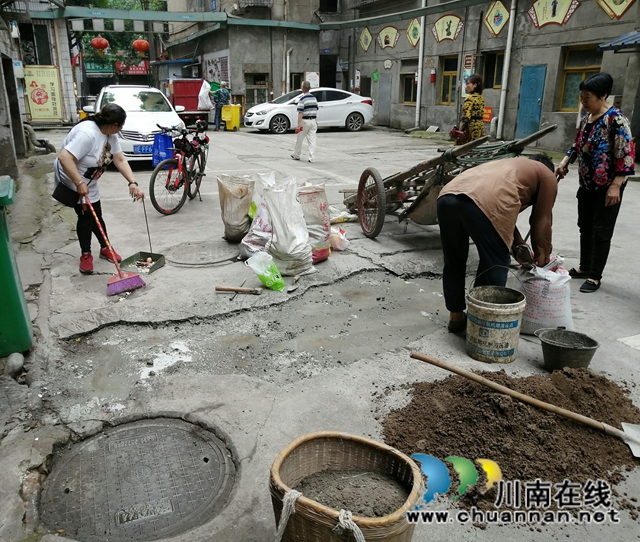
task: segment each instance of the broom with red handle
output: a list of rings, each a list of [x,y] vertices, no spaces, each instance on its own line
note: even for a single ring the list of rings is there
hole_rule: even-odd
[[[146,284],[138,274],[131,272],[123,272],[120,268],[115,253],[112,248],[102,226],[88,197],[85,197],[85,201],[89,207],[101,234],[109,250],[117,270],[117,274],[109,279],[107,285],[107,295],[111,296],[130,291],[146,286]]]

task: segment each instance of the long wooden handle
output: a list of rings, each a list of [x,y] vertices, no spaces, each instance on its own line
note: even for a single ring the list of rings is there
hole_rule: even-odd
[[[114,263],[118,274],[120,279],[125,278],[122,272],[114,251],[112,247],[96,213],[90,201],[88,195],[84,198],[87,205],[88,205],[106,245],[109,250]]]
[[[515,398],[523,402],[542,409],[586,425],[594,429],[609,433],[602,422],[593,419],[536,399],[527,395],[515,391],[496,383],[476,374],[448,364],[436,358],[422,354],[418,352],[413,352],[409,355],[413,358],[420,360],[467,378],[499,392]]]
[[[216,286],[215,291],[227,292],[246,293],[250,293],[254,294],[260,291],[258,290],[260,289],[253,288],[231,287],[220,286]]]

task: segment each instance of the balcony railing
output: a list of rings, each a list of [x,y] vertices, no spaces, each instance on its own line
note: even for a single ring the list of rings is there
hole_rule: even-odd
[[[238,4],[240,8],[255,7],[266,7],[270,8],[273,7],[273,0],[238,0]]]

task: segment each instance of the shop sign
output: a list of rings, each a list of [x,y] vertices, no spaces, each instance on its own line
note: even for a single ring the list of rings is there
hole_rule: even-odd
[[[148,60],[144,59],[137,64],[128,65],[127,63],[120,61],[115,61],[115,66],[118,73],[122,75],[148,75]]]
[[[25,88],[26,96],[29,109],[30,120],[38,121],[43,120],[62,120],[63,115],[62,106],[62,95],[60,89],[60,80],[57,66],[39,65],[24,65]]]

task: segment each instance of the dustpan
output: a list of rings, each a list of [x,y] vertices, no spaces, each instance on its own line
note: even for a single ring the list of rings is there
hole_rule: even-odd
[[[164,255],[155,253],[153,253],[144,198],[142,200],[149,243],[149,252],[140,251],[129,257],[124,259],[120,263],[121,269],[141,274],[150,274],[156,271],[165,265],[166,261]]]

